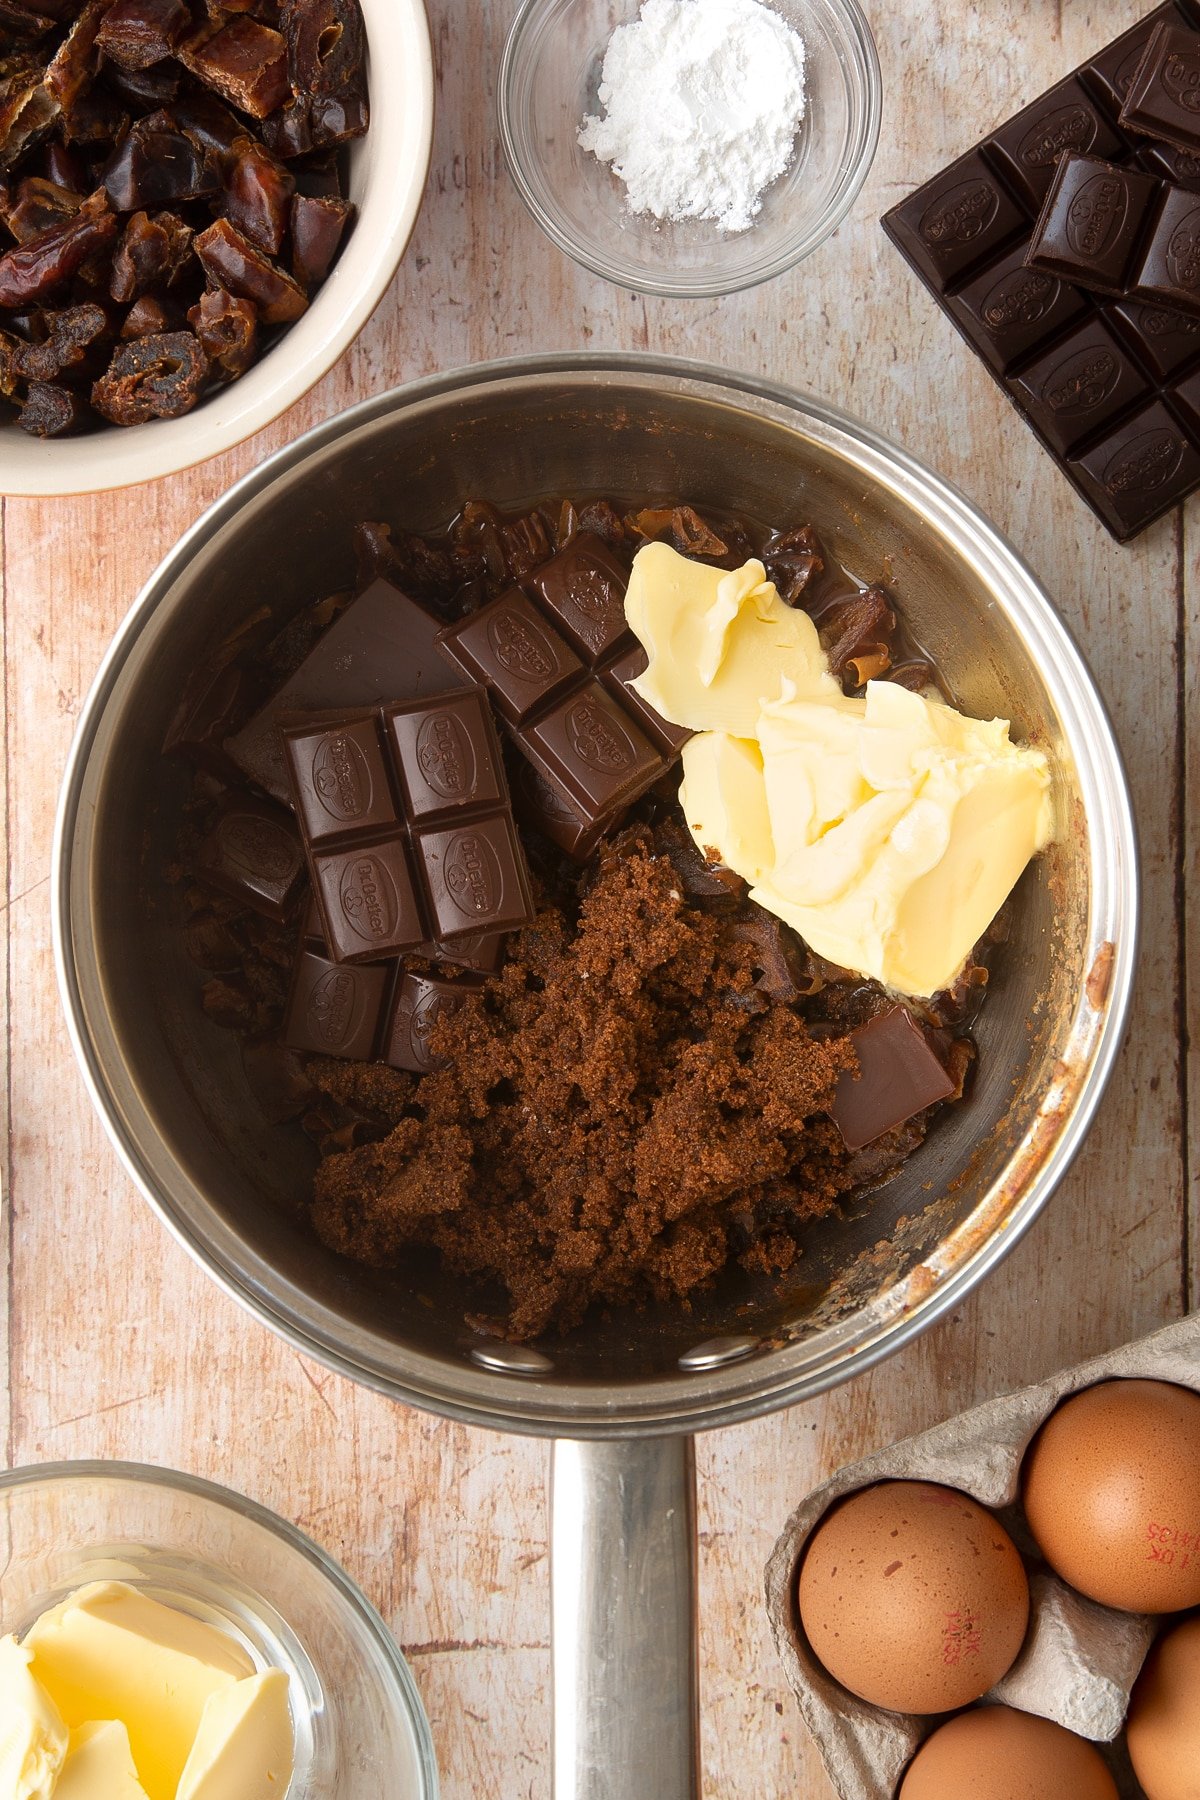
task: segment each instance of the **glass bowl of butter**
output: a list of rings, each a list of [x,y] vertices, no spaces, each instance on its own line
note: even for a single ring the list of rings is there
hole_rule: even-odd
[[[438,1784],[429,1726],[409,1669],[382,1620],[340,1567],[292,1526],[241,1496],[190,1476],[132,1464],[80,1461],[0,1472],[0,1794],[36,1800],[376,1800],[436,1800]]]

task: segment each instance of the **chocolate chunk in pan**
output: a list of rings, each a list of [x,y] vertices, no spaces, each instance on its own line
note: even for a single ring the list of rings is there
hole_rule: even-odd
[[[321,197],[297,192],[291,203],[292,271],[298,284],[308,292],[314,290],[327,276],[355,209],[350,202],[334,196]]]
[[[628,632],[624,609],[624,596],[628,581],[627,572],[603,541],[589,533],[579,532],[568,547],[532,571],[525,579],[542,607],[577,652],[591,665],[611,654]]]
[[[180,44],[177,54],[189,71],[240,110],[260,120],[275,111],[290,98],[285,40],[280,33],[245,14],[236,16],[215,31],[203,30]]]
[[[430,1041],[438,1022],[457,1013],[481,984],[467,975],[452,979],[435,974],[423,975],[407,970],[399,978],[382,1045],[382,1059],[395,1068],[422,1074],[442,1064]]]
[[[111,245],[117,234],[118,222],[102,190],[88,197],[74,216],[26,243],[10,250],[0,257],[0,307],[17,308],[49,299],[75,276],[90,257]]]
[[[386,1001],[393,978],[393,968],[385,964],[338,964],[307,948],[298,957],[283,1030],[283,1044],[298,1052],[367,1061],[374,1057],[382,1030]]]
[[[283,922],[304,881],[304,856],[293,822],[279,809],[249,795],[229,795],[220,803],[210,829],[198,849],[195,865],[197,879],[273,920]]]
[[[257,314],[251,302],[236,298],[220,288],[208,290],[188,313],[188,320],[210,360],[210,367],[230,378],[240,376],[254,360],[257,346]]]
[[[208,360],[197,338],[188,330],[135,339],[118,347],[106,372],[93,387],[91,397],[94,408],[111,423],[123,425],[143,423],[156,418],[177,418],[189,412],[198,400],[208,373]]]
[[[308,301],[300,287],[227,219],[219,219],[195,239],[195,251],[206,273],[213,283],[254,304],[263,323],[291,323],[307,309]]]
[[[171,55],[176,45],[192,25],[192,16],[184,0],[113,0],[96,34],[96,44],[105,57],[125,70],[138,71],[156,64]]]
[[[934,1047],[933,1040],[906,1008],[898,1005],[877,1015],[849,1034],[858,1062],[858,1071],[844,1071],[839,1075],[830,1113],[848,1149],[858,1150],[930,1106],[955,1094],[957,1084]]]

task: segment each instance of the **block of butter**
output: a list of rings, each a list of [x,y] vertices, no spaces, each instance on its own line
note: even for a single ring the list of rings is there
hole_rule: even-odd
[[[951,985],[1032,857],[1048,842],[1051,831],[1049,766],[1041,751],[1012,743],[1007,720],[980,721],[885,680],[868,681],[864,696],[846,696],[830,670],[811,618],[783,604],[758,560],[729,573],[687,560],[665,544],[650,544],[636,556],[626,599],[627,620],[648,654],[648,667],[632,685],[667,718],[698,733],[684,746],[680,799],[691,834],[703,852],[732,868],[751,884],[751,899],[784,920],[821,956],[906,996],[929,996]]]
[[[289,1704],[289,1678],[283,1670],[256,1672],[252,1660],[230,1634],[120,1582],[95,1582],[79,1589],[35,1620],[21,1644],[13,1637],[0,1640],[0,1800],[284,1800],[293,1774],[294,1732]]]

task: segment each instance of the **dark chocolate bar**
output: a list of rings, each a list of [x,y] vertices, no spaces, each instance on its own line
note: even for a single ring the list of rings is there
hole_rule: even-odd
[[[957,1087],[936,1052],[930,1036],[906,1008],[897,1004],[849,1034],[858,1059],[858,1072],[846,1071],[839,1077],[830,1113],[849,1150],[858,1150],[926,1108],[953,1095]]]
[[[1197,34],[1166,18],[1154,30],[1128,88],[1119,119],[1124,129],[1192,151],[1200,150],[1200,41]]]
[[[1123,128],[1119,116],[1156,29],[1165,22],[1200,48],[1200,10],[1189,0],[1169,0],[887,213],[883,223],[888,235],[1015,404],[1078,492],[1122,542],[1134,536],[1200,485],[1200,429],[1180,393],[1200,364],[1200,321],[1179,308],[1191,266],[1191,227],[1181,213],[1164,241],[1155,226],[1138,245],[1123,276],[1131,291],[1106,297],[1087,291],[1077,245],[1051,267],[1024,267],[1039,213],[1065,156],[1088,155],[1128,173],[1200,185],[1200,166],[1177,161],[1186,154]],[[1089,272],[1107,256],[1084,248]],[[1100,198],[1098,189],[1084,200],[1084,213]]]
[[[600,538],[584,531],[561,552],[477,612],[443,632],[438,643],[444,655],[489,690],[514,747],[529,767],[515,779],[523,816],[568,853],[583,860],[632,803],[662,774],[686,738],[625,686],[640,651],[623,615],[627,575]]]
[[[294,806],[329,952],[337,962],[375,961],[436,942],[506,931],[533,919],[533,905],[525,859],[515,829],[495,728],[483,693],[477,689],[423,701],[280,722],[281,736]]]
[[[349,604],[326,630],[297,669],[240,731],[225,741],[225,750],[240,770],[272,797],[289,804],[290,794],[277,727],[284,714],[362,707],[441,694],[461,686],[461,680],[435,647],[442,623],[388,580],[379,577]]]

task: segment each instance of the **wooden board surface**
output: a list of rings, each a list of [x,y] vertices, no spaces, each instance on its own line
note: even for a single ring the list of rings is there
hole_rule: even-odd
[[[1200,501],[1120,550],[1085,511],[885,241],[876,220],[898,197],[1148,9],[1136,0],[867,1],[883,64],[887,100],[880,154],[850,221],[798,271],[747,296],[683,306],[616,291],[565,261],[524,214],[501,163],[494,130],[493,81],[514,0],[432,0],[440,116],[425,208],[396,284],[356,345],[307,399],[256,441],[191,473],[113,497],[2,504],[7,810],[8,1150],[1,1256],[7,1260],[0,1421],[7,1464],[93,1454],[159,1461],[228,1482],[295,1520],[345,1562],[406,1647],[432,1721],[446,1800],[545,1800],[549,1794],[548,1619],[544,1445],[450,1425],[389,1404],[296,1355],[229,1302],[167,1237],[122,1172],[86,1099],[59,1014],[50,947],[48,868],[57,783],[81,702],[107,641],[148,572],[206,505],[266,453],[353,400],[433,370],[527,350],[640,347],[706,358],[804,387],[855,412],[929,461],[989,511],[1041,575],[1093,664],[1128,757],[1142,839],[1146,905],[1140,983],[1128,1042],[1097,1126],[1050,1210],[1006,1264],[958,1313],[882,1368],[820,1401],[701,1441],[701,1632],[706,1793],[724,1800],[829,1793],[768,1642],[760,1572],[779,1525],[800,1493],[837,1465],[994,1393],[1155,1328],[1194,1302],[1198,1270],[1187,1146],[1188,1094],[1200,1118],[1200,1075],[1183,1064],[1184,1021],[1200,1044],[1194,917],[1200,878]]]

